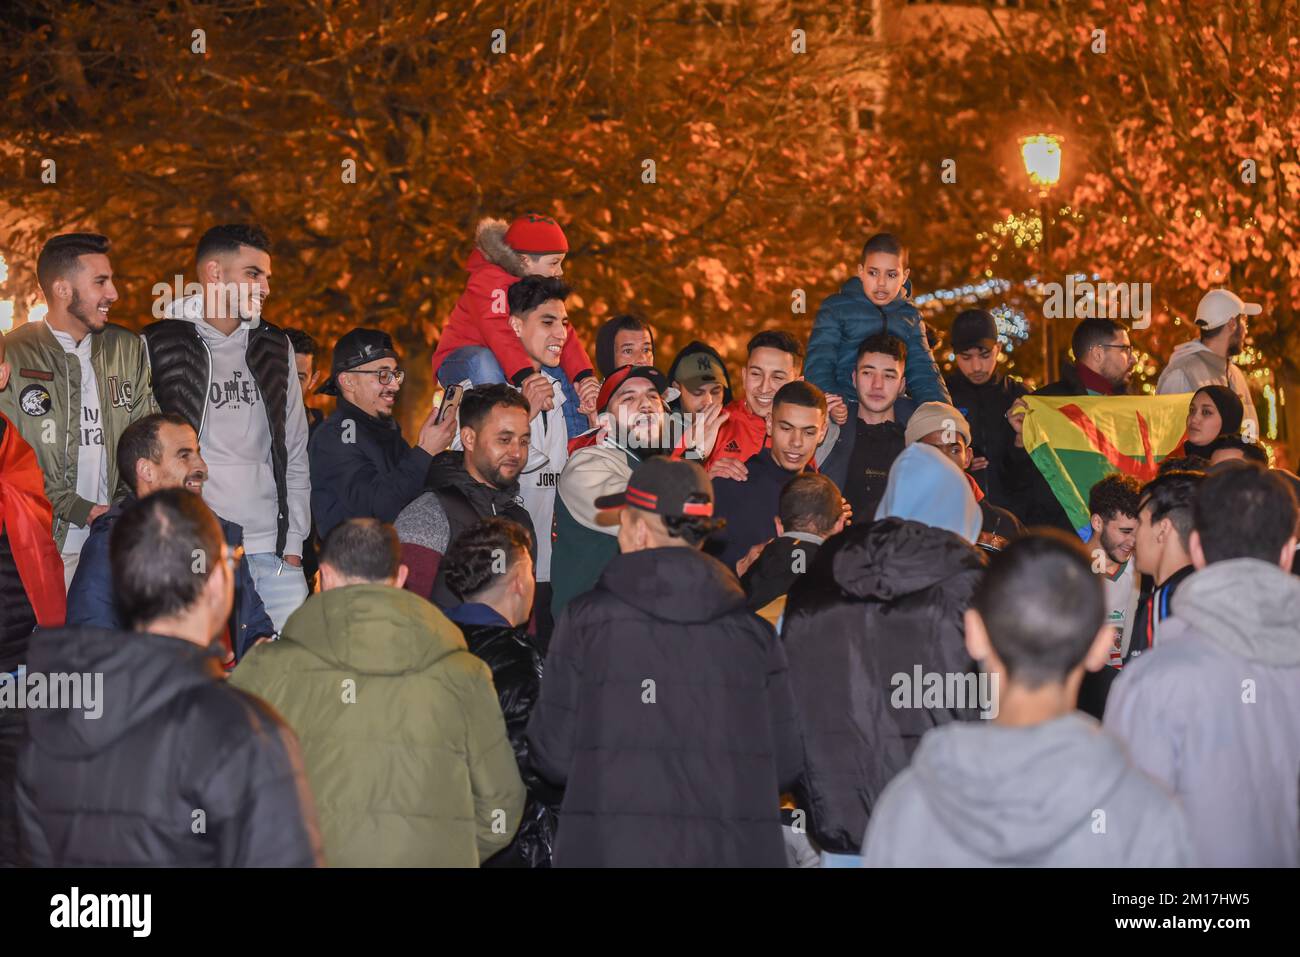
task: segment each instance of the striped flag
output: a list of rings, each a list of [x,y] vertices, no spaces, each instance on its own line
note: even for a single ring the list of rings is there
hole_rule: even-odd
[[[1087,495],[1094,484],[1106,475],[1118,471],[1133,475],[1144,483],[1156,477],[1159,462],[1182,451],[1189,401],[1187,394],[1147,396],[1028,396],[1024,400],[1028,407],[1022,434],[1025,448],[1084,542],[1092,536]]]

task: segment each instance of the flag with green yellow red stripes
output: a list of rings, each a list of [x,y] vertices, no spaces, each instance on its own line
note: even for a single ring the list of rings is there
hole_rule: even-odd
[[[1188,409],[1189,396],[1177,394],[1149,396],[1028,396],[1023,400],[1028,407],[1022,433],[1025,449],[1068,516],[1071,523],[1085,541],[1092,537],[1087,495],[1094,484],[1108,474],[1120,471],[1134,476],[1144,483],[1156,477],[1160,461],[1182,452]]]

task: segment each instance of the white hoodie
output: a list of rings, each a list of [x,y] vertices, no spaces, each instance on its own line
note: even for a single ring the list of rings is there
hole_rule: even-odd
[[[1253,423],[1254,435],[1259,437],[1259,422],[1251,394],[1243,372],[1236,364],[1219,356],[1198,339],[1180,344],[1175,348],[1157,383],[1157,394],[1193,393],[1207,385],[1221,385],[1229,387],[1238,395],[1244,405],[1244,419]]]
[[[272,440],[263,398],[246,363],[249,329],[243,324],[227,337],[204,320],[202,296],[193,296],[169,304],[166,316],[194,323],[211,358],[200,437],[201,452],[210,473],[202,495],[209,506],[221,517],[242,526],[247,554],[274,553],[278,534],[278,498],[271,454]],[[310,482],[307,449],[308,428],[301,390],[290,345],[285,435],[287,458],[286,477],[289,518],[284,554],[301,556],[304,540],[310,530]]]

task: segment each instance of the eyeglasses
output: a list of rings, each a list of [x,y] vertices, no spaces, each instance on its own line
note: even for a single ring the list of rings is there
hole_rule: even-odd
[[[379,383],[386,386],[394,381],[400,385],[404,380],[406,374],[404,370],[399,369],[363,370],[354,369],[350,370],[345,370],[350,374],[367,374],[377,376]]]
[[[1119,344],[1099,344],[1100,348],[1111,349],[1117,349],[1122,350],[1132,355],[1134,351],[1133,345],[1129,344],[1117,345]]]

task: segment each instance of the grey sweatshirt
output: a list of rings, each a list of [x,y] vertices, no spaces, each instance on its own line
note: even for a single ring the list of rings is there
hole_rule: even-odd
[[[1129,762],[1120,744],[1089,717],[1075,713],[1038,725],[1014,728],[986,722],[958,722],[936,728],[924,735],[910,766],[889,784],[872,816],[863,844],[866,867],[972,867],[1005,866],[1129,867],[1186,866],[1190,850],[1183,816],[1171,796]]]
[[[271,456],[271,436],[264,400],[246,363],[248,329],[242,325],[227,337],[203,319],[201,295],[173,302],[167,311],[168,318],[183,318],[195,325],[211,356],[211,366],[199,445],[210,474],[202,496],[216,514],[243,527],[245,549],[250,554],[274,552],[278,533],[278,498]],[[289,516],[284,554],[302,555],[303,541],[310,530],[310,477],[307,450],[308,428],[301,390],[290,345],[285,435],[287,458],[286,479]]]
[[[1273,564],[1253,559],[1238,559],[1211,564],[1186,579],[1179,588],[1176,613],[1162,624],[1161,643],[1125,668],[1111,690],[1104,724],[1125,741],[1137,764],[1173,789],[1185,807],[1194,843],[1194,863],[1199,866],[1300,866],[1300,580]]]

